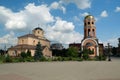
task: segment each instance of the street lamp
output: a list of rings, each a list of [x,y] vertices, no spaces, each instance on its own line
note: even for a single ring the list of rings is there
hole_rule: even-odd
[[[111,60],[110,54],[111,56],[110,51],[110,43],[108,43],[108,61],[112,61]]]

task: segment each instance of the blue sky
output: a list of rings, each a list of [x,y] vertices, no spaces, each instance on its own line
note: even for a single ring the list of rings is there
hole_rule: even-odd
[[[120,0],[0,0],[0,44],[0,48],[2,48],[6,45],[9,46],[17,44],[17,37],[28,33],[32,33],[32,28],[33,30],[36,26],[37,28],[39,23],[40,27],[44,29],[45,33],[45,37],[51,41],[52,42],[59,42],[65,45],[66,45],[73,42],[80,43],[83,38],[84,31],[83,30],[83,21],[85,16],[89,14],[93,15],[95,17],[96,21],[96,29],[97,37],[101,43],[102,42],[105,46],[108,42],[112,45],[117,47],[118,41],[117,39],[120,37],[120,25],[119,27],[120,21]]]

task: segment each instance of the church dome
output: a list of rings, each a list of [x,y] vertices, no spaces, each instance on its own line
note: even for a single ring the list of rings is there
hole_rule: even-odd
[[[84,18],[87,19],[93,19],[95,17],[91,15],[88,15]]]
[[[43,32],[43,29],[39,27],[37,27],[33,30],[42,30]]]

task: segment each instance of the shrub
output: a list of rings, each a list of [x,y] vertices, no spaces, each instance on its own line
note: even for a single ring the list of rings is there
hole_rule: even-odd
[[[28,55],[24,52],[21,52],[21,56],[22,58],[26,58],[27,56]]]
[[[53,61],[57,61],[59,60],[55,57],[51,60]]]
[[[83,57],[84,60],[88,60],[89,58],[89,54],[85,53],[84,53],[82,57]]]
[[[43,56],[38,60],[43,61],[47,61],[47,59]]]
[[[27,57],[27,59],[26,57],[24,61],[27,62],[34,62],[34,58],[32,57]]]
[[[20,62],[25,62],[25,59],[21,57],[17,60]]]
[[[59,61],[63,61],[64,60],[62,56],[61,58],[60,56],[56,59]]]
[[[68,57],[63,57],[63,61],[68,61]]]
[[[4,59],[4,56],[0,56],[0,63],[3,63]]]
[[[12,58],[8,55],[6,55],[4,59],[4,62],[10,63],[13,62]]]
[[[19,62],[19,57],[14,57],[16,58],[12,58],[13,62]]]
[[[31,57],[31,52],[28,48],[26,55],[28,56],[26,57]]]
[[[50,62],[54,59],[50,58],[45,59],[49,62]]]
[[[82,56],[84,60],[88,60],[89,58],[89,54],[93,54],[91,53],[93,52],[88,49],[84,49],[82,52]]]
[[[98,55],[100,56],[96,56],[95,59],[95,60],[99,61],[106,60],[106,56],[102,55]]]
[[[78,58],[74,57],[69,57],[68,60],[71,61],[82,61],[82,58],[76,57]]]
[[[72,57],[68,57],[68,60],[71,61],[72,59]]]
[[[79,55],[78,50],[79,52],[78,48],[74,47],[70,47],[69,49],[68,47],[67,56],[68,57],[78,57]]]
[[[77,61],[83,61],[83,59],[82,58],[78,58]]]

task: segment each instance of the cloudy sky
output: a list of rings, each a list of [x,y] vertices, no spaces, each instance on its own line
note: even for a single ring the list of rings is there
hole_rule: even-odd
[[[120,0],[0,0],[0,48],[3,48],[5,44],[6,45],[9,46],[17,44],[17,37],[25,34],[32,33],[31,30],[38,26],[39,23],[39,26],[45,31],[45,35],[52,43],[57,42],[59,42],[65,45],[75,42],[76,43],[80,43],[83,38],[84,31],[83,30],[83,21],[85,16],[89,14],[93,15],[95,18],[96,19],[97,37],[98,38],[100,42],[104,43],[105,46],[108,41],[111,45],[116,46],[117,46],[118,42],[117,40],[120,36]]]

